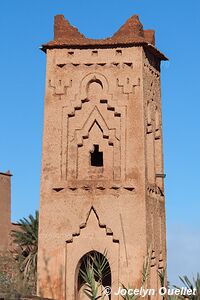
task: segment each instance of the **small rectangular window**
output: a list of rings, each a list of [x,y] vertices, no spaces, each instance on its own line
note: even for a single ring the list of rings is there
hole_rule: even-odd
[[[94,149],[91,153],[90,151],[91,159],[91,166],[99,167],[103,167],[103,152],[100,152],[99,149],[99,145],[94,145]]]

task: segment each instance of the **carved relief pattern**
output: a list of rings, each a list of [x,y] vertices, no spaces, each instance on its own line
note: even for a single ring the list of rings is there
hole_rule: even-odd
[[[151,186],[155,186],[154,190],[158,191],[162,195],[164,194],[163,189],[163,180],[164,176],[163,172],[162,149],[162,129],[161,114],[160,91],[160,77],[159,72],[149,61],[148,57],[145,57],[144,68],[144,90],[146,113],[146,130],[147,138],[146,136],[147,146],[147,175],[148,181]],[[152,188],[149,189],[152,190]]]
[[[110,91],[110,86],[107,78],[100,73],[94,72],[88,74],[78,83],[66,76],[58,77],[49,81],[49,87],[54,89],[53,96],[58,96],[62,101],[62,137],[61,156],[62,180],[81,180],[98,179],[123,180],[125,177],[125,133],[126,107],[127,103],[123,98],[123,94],[121,99],[115,99],[115,97]],[[90,165],[89,158],[95,144],[99,144],[99,151],[105,153],[105,163],[102,168],[95,168]],[[134,88],[140,82],[126,79],[124,83],[122,78],[118,78],[118,82],[124,91],[124,94],[133,92]]]
[[[49,81],[49,85],[51,89],[52,87],[54,91],[54,95],[57,96],[59,96],[60,100],[62,95],[66,95],[67,91],[67,88],[71,86],[72,82],[70,79],[66,78],[64,79],[60,76],[61,77],[57,76],[56,77],[50,80]]]
[[[160,139],[161,137],[161,118],[160,97],[160,75],[158,71],[151,65],[149,63],[147,58],[146,57],[144,65],[145,79],[145,85],[144,90],[146,94],[146,130],[147,134],[150,133],[154,133],[155,137],[155,139]]]
[[[111,236],[114,243],[119,243],[119,239],[114,236],[112,229],[106,226],[106,224],[103,224],[101,223],[98,215],[97,212],[94,207],[91,207],[88,213],[87,218],[85,222],[79,225],[79,227],[78,231],[74,232],[71,236],[67,238],[66,243],[73,243],[74,236],[75,237],[76,237],[80,236],[82,229],[86,228],[87,224],[91,214],[93,214],[98,222],[99,228],[106,230],[105,231],[105,235],[107,236]]]
[[[134,93],[134,89],[136,86],[140,86],[140,79],[138,78],[136,82],[133,78],[131,78],[126,76],[122,74],[117,80],[118,84],[119,87],[123,87],[123,93],[126,94]]]
[[[60,158],[60,177],[54,186],[57,193],[67,188],[74,192],[81,187],[84,189],[84,184],[77,184],[75,189],[70,187],[72,181],[102,180],[104,188],[115,191],[120,191],[122,188],[129,192],[135,190],[131,183],[126,184],[126,122],[127,108],[129,101],[129,95],[134,94],[137,87],[140,86],[140,78],[133,76],[133,63],[129,62],[129,58],[123,61],[117,57],[113,62],[95,62],[90,63],[71,61],[65,61],[65,57],[56,57],[51,75],[48,79],[48,100],[56,105],[56,101],[60,101],[58,105],[62,107],[61,141]],[[104,156],[104,166],[97,168],[91,167],[90,156],[96,144],[99,150]],[[121,181],[120,185],[116,190],[112,181]],[[91,94],[91,89],[96,84],[97,91]],[[111,180],[111,184],[107,187],[106,180]],[[88,190],[94,190],[90,182]],[[98,56],[97,54],[92,52],[92,56]],[[62,184],[58,183],[61,179]],[[96,185],[96,189],[100,190]]]
[[[163,198],[159,196],[158,195],[157,199],[152,198],[148,198],[150,222],[150,227],[149,236],[150,234],[151,238],[149,241],[149,251],[152,253],[151,258],[151,267],[157,266],[157,269],[161,269],[160,270],[164,268],[164,263],[165,257],[163,257],[163,253],[165,253],[165,247],[163,239],[163,237],[165,234],[165,226],[163,226],[163,222],[164,218],[163,213],[164,206]]]

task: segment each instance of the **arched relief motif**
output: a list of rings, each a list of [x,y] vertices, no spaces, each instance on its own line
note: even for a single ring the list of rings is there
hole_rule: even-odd
[[[96,222],[99,228],[100,229],[104,229],[105,231],[105,235],[108,236],[112,236],[112,242],[117,243],[119,243],[119,239],[113,236],[113,231],[103,223],[101,222],[99,217],[97,211],[93,205],[89,210],[87,214],[86,219],[84,222],[79,225],[79,229],[73,233],[72,232],[72,237],[67,239],[66,242],[67,243],[73,243],[74,239],[75,238],[81,235],[82,230],[87,227],[88,223],[89,223],[90,219],[94,222],[94,220],[96,220],[95,223]]]
[[[109,90],[109,84],[107,79],[104,75],[94,72],[96,73],[90,73],[85,76],[81,81],[78,88],[78,93],[74,93],[74,98],[64,103],[64,107],[67,108],[67,114],[71,117],[75,116],[75,111],[77,110],[81,110],[84,103],[86,103],[94,99],[88,99],[88,89],[90,84],[93,83],[99,83],[102,88],[102,92],[98,100],[102,103],[106,104],[108,110],[112,110],[115,112],[115,116],[119,116],[122,111],[123,113],[126,106],[125,104],[124,106],[124,101],[121,101],[121,99],[114,99],[113,101],[113,95]]]
[[[103,94],[103,88],[102,84],[99,80],[95,80],[95,79],[93,80],[88,83],[87,90],[87,98],[90,102],[91,99],[91,101],[95,101],[101,99],[101,98]]]
[[[89,73],[91,74],[87,74],[82,80],[80,84],[80,98],[83,99],[87,99],[87,95],[88,89],[89,84],[93,82],[97,82],[102,86],[103,94],[102,96],[107,95],[108,95],[109,91],[109,85],[107,80],[105,76],[99,73]]]
[[[122,112],[126,106],[126,104],[124,107],[124,101],[120,101],[123,99],[114,99],[113,101],[113,95],[114,94],[110,93],[109,84],[107,78],[103,75],[99,73],[90,73],[85,76],[81,81],[78,88],[78,93],[74,93],[74,98],[69,101],[68,100],[65,104],[68,108],[68,113],[71,117],[75,115],[75,111],[78,110],[82,109],[83,104],[91,101],[94,102],[94,99],[89,99],[88,94],[88,88],[91,83],[99,83],[102,88],[102,90],[97,100],[101,102],[99,103],[105,103],[107,106],[108,110],[112,110],[115,111],[115,114],[120,114],[121,110]],[[120,112],[116,112],[116,109],[119,111]]]
[[[120,255],[120,243],[119,239],[115,237],[113,232],[111,228],[107,227],[107,225],[101,222],[100,218],[95,208],[92,206],[88,211],[86,218],[79,226],[79,229],[73,232],[70,237],[68,237],[66,241],[65,254],[66,264],[67,268],[65,268],[66,287],[68,290],[68,295],[71,295],[70,299],[77,299],[75,290],[77,287],[77,267],[79,263],[81,258],[87,253],[92,251],[96,251],[103,254],[106,249],[107,253],[107,258],[109,262],[112,276],[112,286],[114,290],[117,290],[119,283],[119,277]]]
[[[105,76],[98,73],[91,73],[84,77],[80,84],[80,94],[77,95],[73,112],[71,108],[67,107],[63,107],[63,136],[68,138],[63,138],[62,153],[62,176],[66,174],[66,180],[103,179],[117,180],[124,179],[125,175],[125,123],[126,111],[125,107],[118,106],[116,101],[111,100],[112,97],[109,93],[109,86],[108,81]],[[101,169],[91,165],[90,156],[95,147],[99,149],[98,151],[103,152],[104,162]],[[77,97],[79,102],[80,106],[77,106]]]
[[[81,273],[86,271],[86,267],[89,261],[92,265],[95,271],[95,280],[98,287],[99,280],[101,279],[98,273],[98,270],[96,266],[96,263],[94,263],[94,259],[98,262],[103,262],[102,278],[103,278],[102,282],[102,286],[101,288],[103,289],[108,286],[111,287],[112,285],[112,277],[111,270],[108,258],[106,256],[107,252],[101,253],[97,251],[93,250],[84,254],[80,259],[77,265],[76,271],[75,274],[75,300],[88,300],[88,296],[85,294],[85,290],[88,287]],[[103,298],[106,300],[111,300],[111,295],[105,295]],[[101,289],[98,289],[97,296],[98,296],[100,300],[101,296]]]

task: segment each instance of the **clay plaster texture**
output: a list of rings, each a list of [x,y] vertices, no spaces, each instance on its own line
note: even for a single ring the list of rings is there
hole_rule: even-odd
[[[11,219],[11,176],[12,176],[9,171],[5,173],[0,172],[0,252],[5,251],[8,249],[10,242]]]
[[[42,46],[47,58],[42,163],[40,209],[38,270],[38,295],[61,300],[85,299],[79,289],[77,281],[81,259],[91,251],[103,252],[107,250],[107,257],[111,270],[112,288],[117,291],[121,283],[130,284],[135,287],[141,287],[141,274],[145,257],[150,253],[150,275],[147,283],[149,287],[159,288],[159,280],[157,272],[165,266],[166,258],[165,206],[163,178],[162,127],[160,88],[160,62],[167,58],[155,48],[154,31],[144,29],[137,16],[131,17],[112,38],[101,40],[88,40],[61,15],[55,17],[54,41]],[[111,295],[111,299],[118,299],[118,296]]]

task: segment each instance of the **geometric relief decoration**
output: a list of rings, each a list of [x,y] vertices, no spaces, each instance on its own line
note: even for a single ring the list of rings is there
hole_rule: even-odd
[[[151,133],[155,133],[154,134],[155,139],[160,139],[161,131],[161,120],[160,103],[159,98],[160,100],[159,87],[159,83],[157,74],[152,74],[152,71],[151,73],[152,78],[149,84],[148,88],[147,101],[147,106],[146,104],[147,110],[146,116],[147,122],[147,126],[146,130],[147,134]],[[149,72],[149,69],[145,71]]]
[[[113,100],[109,92],[109,85],[107,79],[101,74],[93,73],[85,77],[81,82],[79,92],[71,102],[71,107],[67,106],[63,107],[63,113],[62,136],[64,136],[62,144],[62,175],[63,179],[72,180],[121,180],[125,179],[125,140],[126,136],[125,129],[125,121],[126,105],[119,106],[117,100]]]

